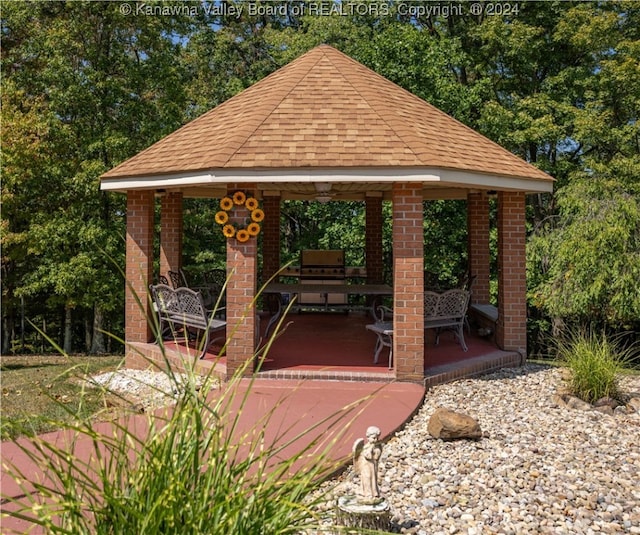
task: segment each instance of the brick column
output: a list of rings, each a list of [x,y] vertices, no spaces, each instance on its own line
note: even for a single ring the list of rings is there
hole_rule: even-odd
[[[168,271],[179,271],[182,266],[183,215],[183,194],[180,192],[169,192],[162,196],[161,201],[161,228],[160,251],[160,274],[164,275],[168,277]]]
[[[227,341],[227,378],[231,378],[236,371],[244,366],[247,360],[251,361],[244,374],[250,376],[253,372],[253,359],[255,352],[256,331],[257,321],[255,308],[252,304],[256,291],[257,263],[257,237],[251,237],[247,242],[241,243],[235,237],[227,239],[227,272],[229,279],[227,284],[226,299]],[[249,216],[249,211],[242,207],[233,209],[230,215],[230,221],[242,227],[246,227],[246,220]],[[229,187],[228,193],[230,197],[235,191],[243,191],[248,194],[252,194],[250,188],[240,186],[234,187]]]
[[[265,214],[265,218],[262,224],[263,269],[263,273],[262,282],[264,283],[280,269],[280,224],[281,196],[268,196],[263,198],[263,209]]]
[[[128,190],[127,195],[127,211],[126,262],[125,317],[125,342],[148,342],[152,340],[152,333],[148,320],[151,308],[149,298],[149,287],[153,274],[153,240],[154,218],[154,192],[150,190]]]
[[[498,304],[498,323],[496,329],[496,339],[499,347],[505,350],[517,350],[526,356],[526,269],[525,194],[521,192],[499,192],[498,197],[498,260],[499,268],[498,281],[499,285]]]
[[[392,191],[393,211],[393,252],[394,274],[394,326],[393,349],[396,379],[406,381],[422,381],[424,377],[424,306],[423,289],[424,251],[422,193],[422,184],[412,184],[394,183]]]
[[[490,231],[489,202],[485,193],[470,193],[467,198],[468,242],[469,272],[476,277],[473,283],[471,301],[473,303],[490,303]]]
[[[383,240],[382,234],[383,228],[382,197],[372,197],[368,196],[365,198],[366,222],[365,251],[367,278],[368,284],[379,284],[383,283],[383,250],[382,246]]]

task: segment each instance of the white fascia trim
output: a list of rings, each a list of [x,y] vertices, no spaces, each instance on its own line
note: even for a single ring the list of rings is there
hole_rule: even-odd
[[[182,174],[160,175],[145,176],[125,178],[101,178],[100,190],[109,191],[118,191],[125,192],[131,189],[159,189],[198,185],[204,185],[220,183],[220,180],[216,180],[215,176],[209,173],[201,173],[197,174]]]
[[[468,188],[476,187],[490,189],[503,190],[526,191],[532,193],[552,192],[554,181],[550,180],[529,179],[508,177],[452,170],[439,170],[442,183]]]
[[[293,170],[218,170],[214,173],[153,175],[127,178],[102,178],[101,183],[101,189],[109,191],[125,191],[129,189],[152,189],[182,187],[198,185],[224,184],[230,182],[261,183],[261,182],[280,183],[349,182],[357,181],[378,182],[410,181],[425,182],[439,182],[439,175],[426,174],[420,170],[363,169],[353,170],[311,169],[307,171]]]
[[[495,189],[534,192],[552,192],[554,181],[514,178],[462,171],[433,168],[374,168],[348,169],[344,169],[274,170],[218,170],[206,173],[158,175],[110,179],[105,177],[101,182],[101,189],[108,191],[125,191],[131,189],[155,189],[187,187],[197,185],[202,186],[220,184],[231,182],[258,183],[268,183],[359,182],[383,183],[398,182],[416,182],[437,184],[445,186],[455,185],[459,187]]]

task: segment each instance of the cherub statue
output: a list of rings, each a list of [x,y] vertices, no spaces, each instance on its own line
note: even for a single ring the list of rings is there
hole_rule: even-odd
[[[379,439],[381,432],[379,428],[374,426],[369,426],[366,432],[366,441],[362,438],[357,439],[353,446],[353,450],[354,470],[360,474],[361,486],[361,502],[368,504],[376,504],[382,501],[379,490],[377,477],[378,463],[381,455],[382,449]]]

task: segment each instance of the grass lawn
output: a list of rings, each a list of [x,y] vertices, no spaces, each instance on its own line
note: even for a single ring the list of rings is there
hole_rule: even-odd
[[[6,440],[25,434],[36,434],[52,430],[59,426],[52,422],[69,422],[77,418],[91,417],[106,406],[104,395],[99,389],[83,389],[80,379],[88,374],[95,375],[116,369],[123,360],[123,356],[51,356],[30,355],[26,356],[0,356],[0,364],[2,395],[0,412],[1,420],[1,439]]]

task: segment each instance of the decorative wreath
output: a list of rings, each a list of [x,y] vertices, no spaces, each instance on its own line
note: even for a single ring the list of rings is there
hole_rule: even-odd
[[[265,216],[264,212],[259,207],[258,201],[253,197],[248,197],[243,191],[237,191],[230,197],[224,197],[220,202],[220,206],[221,210],[216,213],[215,218],[216,223],[222,226],[222,233],[228,239],[235,237],[241,243],[247,242],[252,237],[257,236],[260,232],[261,228],[259,223],[263,221]],[[246,224],[243,228],[229,222],[230,218],[229,214],[235,207],[244,207],[250,212],[250,217],[246,219]]]

